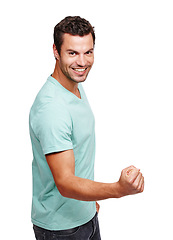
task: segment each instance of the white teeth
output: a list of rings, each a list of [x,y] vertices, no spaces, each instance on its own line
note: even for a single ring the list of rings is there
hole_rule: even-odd
[[[75,68],[73,68],[74,70],[78,72],[82,72],[86,70],[86,68],[81,69]]]

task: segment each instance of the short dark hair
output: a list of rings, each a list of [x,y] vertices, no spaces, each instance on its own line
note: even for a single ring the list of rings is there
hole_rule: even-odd
[[[63,35],[66,33],[70,34],[76,36],[74,35],[84,36],[89,34],[90,33],[92,34],[94,46],[95,44],[95,35],[94,28],[86,19],[79,17],[81,16],[77,16],[71,17],[73,16],[69,16],[67,17],[66,17],[55,26],[54,31],[54,43],[59,54],[60,54],[61,48],[63,41]]]

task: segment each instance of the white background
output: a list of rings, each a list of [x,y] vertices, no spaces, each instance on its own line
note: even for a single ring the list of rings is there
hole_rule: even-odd
[[[105,182],[113,182],[118,180],[122,169],[132,164],[141,169],[145,177],[145,190],[142,194],[115,199],[100,201],[101,208],[99,216],[102,240],[117,239],[123,240],[166,239],[173,239],[172,227],[173,203],[172,187],[173,133],[173,16],[173,8],[172,1],[149,0],[113,1],[78,1],[43,1],[25,1],[13,0],[0,3],[0,58],[1,62],[0,87],[1,121],[0,125],[1,145],[0,204],[1,220],[1,236],[6,236],[2,239],[34,239],[30,215],[32,188],[32,177],[31,172],[32,154],[28,126],[28,117],[30,108],[37,93],[53,70],[55,62],[52,51],[53,37],[53,28],[64,17],[70,15],[79,15],[87,19],[95,26],[96,36],[95,63],[84,87],[96,118],[96,139],[97,143],[95,173],[95,180]]]

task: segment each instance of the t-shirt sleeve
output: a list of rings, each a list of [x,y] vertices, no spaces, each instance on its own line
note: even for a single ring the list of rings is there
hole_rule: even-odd
[[[62,106],[50,106],[43,110],[39,117],[37,134],[39,140],[42,148],[43,152],[45,155],[50,153],[64,151],[69,149],[73,149],[72,138],[71,140],[72,134],[72,123],[70,115],[66,108]]]

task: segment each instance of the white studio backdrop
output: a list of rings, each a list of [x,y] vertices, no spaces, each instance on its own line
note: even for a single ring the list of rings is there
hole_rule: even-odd
[[[1,75],[0,89],[1,119],[0,129],[1,135],[1,174],[0,178],[1,186],[1,235],[6,239],[34,239],[30,216],[32,189],[32,175],[31,171],[32,155],[28,126],[28,117],[30,108],[38,91],[52,72],[55,62],[52,51],[53,39],[53,28],[63,17],[70,15],[79,15],[89,20],[95,27],[96,35],[95,62],[84,87],[96,118],[96,150],[95,181],[110,182],[118,181],[122,169],[132,164],[141,169],[145,178],[145,189],[144,193],[119,199],[112,199],[100,201],[101,206],[99,216],[102,240],[126,239],[133,240],[142,239],[173,239],[171,222],[173,212],[172,203],[173,199],[172,190],[173,130],[173,17],[173,1],[137,0],[111,1],[95,2],[90,0],[86,2],[76,1],[21,1],[17,0],[0,3],[1,37],[0,41]]]

